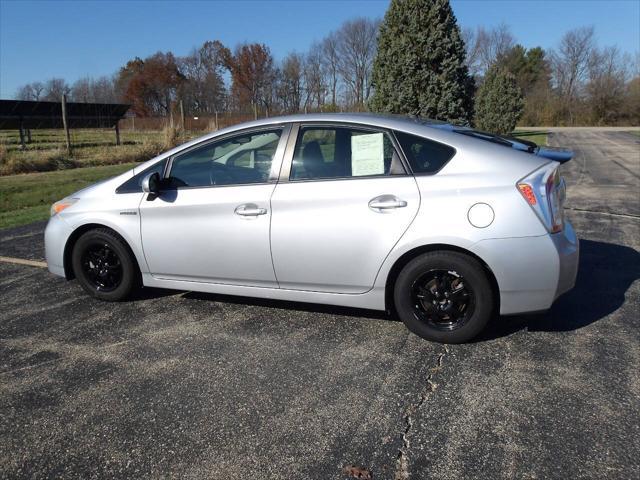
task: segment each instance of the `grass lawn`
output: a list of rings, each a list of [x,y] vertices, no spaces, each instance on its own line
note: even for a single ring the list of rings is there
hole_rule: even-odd
[[[547,140],[548,132],[519,130],[513,131],[513,136],[517,138],[521,138],[525,140],[533,141],[540,146],[547,146]]]
[[[103,179],[117,175],[135,166],[134,163],[64,170],[52,172],[15,175],[0,177],[0,228],[4,228],[21,225],[48,218],[51,204],[84,187]]]
[[[80,129],[71,131],[72,154],[66,152],[64,130],[33,130],[31,134],[31,142],[27,143],[24,150],[21,148],[18,131],[0,131],[0,175],[62,170],[70,168],[121,164],[147,160],[164,151],[203,133],[197,132],[176,133],[173,137],[170,131],[121,131],[121,145],[115,146],[115,134],[113,130],[103,129]]]

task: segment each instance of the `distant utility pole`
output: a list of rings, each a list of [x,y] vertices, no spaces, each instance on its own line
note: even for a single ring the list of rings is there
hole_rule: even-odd
[[[63,126],[65,131],[66,141],[66,146],[68,154],[71,155],[71,147],[70,136],[67,117],[66,100],[66,94],[62,94],[62,110]]]

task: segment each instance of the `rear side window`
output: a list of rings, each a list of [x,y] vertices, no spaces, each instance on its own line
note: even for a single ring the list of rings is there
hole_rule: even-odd
[[[292,168],[290,176],[290,180],[303,180],[379,176],[391,175],[404,173],[389,136],[385,132],[343,127],[303,127],[300,131],[294,154]]]
[[[433,174],[440,170],[456,153],[455,149],[449,146],[417,136],[401,132],[395,132],[397,138],[414,174]]]
[[[131,178],[121,185],[116,189],[116,193],[141,193],[142,189],[141,185],[143,178],[147,176],[148,174],[157,173],[162,177],[165,167],[166,163],[166,159],[159,162],[139,173]]]

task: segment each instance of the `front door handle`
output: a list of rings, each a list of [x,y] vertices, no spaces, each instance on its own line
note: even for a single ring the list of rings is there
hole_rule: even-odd
[[[235,212],[237,215],[244,216],[254,216],[265,215],[268,209],[259,207],[255,204],[251,203],[243,204],[236,207]]]
[[[407,206],[407,202],[398,198],[393,195],[381,195],[370,200],[368,204],[369,208],[375,211],[380,212],[393,209],[402,208]]]

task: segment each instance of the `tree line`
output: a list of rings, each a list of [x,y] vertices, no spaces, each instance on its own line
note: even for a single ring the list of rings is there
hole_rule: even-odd
[[[639,58],[623,55],[617,47],[597,46],[593,26],[567,31],[556,47],[548,50],[538,47],[527,48],[519,44],[507,24],[492,28],[460,29],[448,0],[393,0],[383,20],[360,18],[347,21],[303,52],[291,52],[278,62],[265,43],[244,43],[231,49],[216,40],[206,42],[182,57],[170,52],[159,52],[146,58],[131,59],[111,77],[82,78],[71,85],[59,78],[24,85],[17,92],[17,99],[58,101],[64,92],[74,102],[128,102],[138,116],[170,116],[180,102],[186,115],[209,116],[222,112],[252,113],[255,117],[307,111],[358,111],[367,110],[412,114],[465,124],[473,124],[495,131],[510,128],[495,122],[532,125],[562,125],[640,123],[640,85]]]

